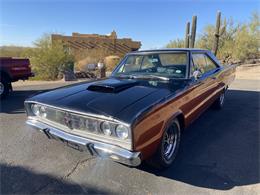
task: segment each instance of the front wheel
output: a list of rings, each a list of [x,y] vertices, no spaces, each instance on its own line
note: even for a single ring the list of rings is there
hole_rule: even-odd
[[[169,127],[164,131],[162,139],[159,147],[157,151],[153,157],[149,160],[148,159],[148,164],[156,168],[161,170],[170,166],[173,162],[177,155],[180,143],[181,132],[180,127],[179,121],[176,119],[174,120],[173,120]]]

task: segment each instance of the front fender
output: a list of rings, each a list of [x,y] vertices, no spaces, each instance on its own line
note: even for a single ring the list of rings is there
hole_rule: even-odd
[[[173,114],[171,113],[170,115],[164,114],[164,109],[161,109],[156,112],[152,113],[147,116],[134,127],[133,132],[133,142],[134,150],[140,152],[141,152],[141,159],[143,160],[147,159],[153,155],[157,150],[161,141],[164,130],[171,124],[171,121],[182,114],[181,110],[176,110]]]

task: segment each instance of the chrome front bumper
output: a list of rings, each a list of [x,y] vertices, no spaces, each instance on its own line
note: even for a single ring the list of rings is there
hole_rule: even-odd
[[[138,166],[141,162],[140,156],[140,152],[132,152],[123,148],[109,144],[104,143],[86,138],[85,138],[68,133],[54,127],[48,125],[39,121],[33,119],[29,119],[25,122],[34,129],[38,130],[44,133],[48,138],[58,140],[69,145],[69,146],[81,151],[89,151],[91,155],[99,156],[99,157],[112,159],[114,161],[131,166]]]

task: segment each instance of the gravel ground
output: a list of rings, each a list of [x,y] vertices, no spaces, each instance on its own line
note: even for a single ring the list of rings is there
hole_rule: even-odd
[[[49,140],[43,135],[28,128],[25,124],[26,117],[23,107],[23,102],[25,98],[39,91],[53,88],[70,83],[58,82],[39,83],[32,85],[23,85],[15,84],[13,93],[8,99],[1,101],[0,124],[0,157],[1,177],[0,194],[45,194],[54,193],[71,194],[94,193],[103,194],[194,194],[248,194],[252,195],[260,193],[260,166],[259,105],[259,80],[237,79],[228,91],[225,106],[222,111],[209,110],[204,114],[183,133],[180,152],[173,166],[167,170],[162,172],[155,171],[144,165],[137,168],[132,168],[113,162],[92,157],[87,154],[76,151],[55,141]]]

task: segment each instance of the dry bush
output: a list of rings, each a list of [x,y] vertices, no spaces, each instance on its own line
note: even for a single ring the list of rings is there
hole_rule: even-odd
[[[30,49],[25,55],[30,58],[31,63],[32,65],[32,69],[36,76],[34,79],[43,80],[54,80],[59,79],[58,77],[60,72],[63,71],[71,70],[72,72],[74,65],[74,58],[68,51],[64,49],[64,44],[63,46],[62,42],[58,41],[52,43],[51,38],[49,34],[44,34],[41,38],[34,42],[34,48]]]
[[[120,58],[119,56],[115,56],[111,55],[112,56],[107,56],[104,61],[105,65],[106,65],[106,69],[108,72],[112,72],[117,64],[120,62]]]
[[[75,66],[76,70],[84,71],[87,71],[87,65],[90,64],[96,64],[100,61],[104,61],[105,57],[109,55],[109,52],[107,50],[103,49],[92,49],[90,50],[85,50],[78,52],[77,56],[75,53],[75,58],[77,59],[76,68]]]

